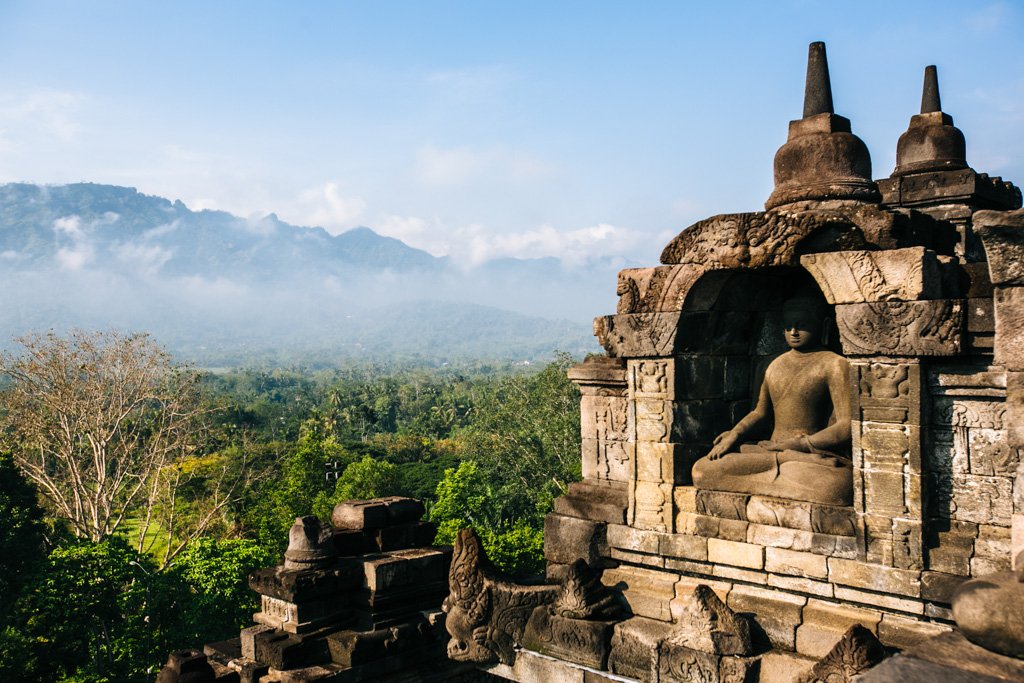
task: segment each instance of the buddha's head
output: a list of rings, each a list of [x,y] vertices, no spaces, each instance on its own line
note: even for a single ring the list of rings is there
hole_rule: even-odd
[[[828,307],[821,299],[808,295],[799,295],[785,301],[782,308],[784,336],[785,340],[790,348],[799,351],[813,351],[822,348],[824,343],[823,335],[828,321]]]

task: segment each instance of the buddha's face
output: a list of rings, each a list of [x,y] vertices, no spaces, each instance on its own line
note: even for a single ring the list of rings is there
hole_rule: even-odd
[[[821,346],[822,328],[822,321],[813,310],[796,307],[784,310],[783,315],[784,336],[789,347],[795,350],[811,350]]]

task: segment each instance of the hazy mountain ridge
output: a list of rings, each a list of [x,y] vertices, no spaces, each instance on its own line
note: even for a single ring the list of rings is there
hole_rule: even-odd
[[[38,264],[58,255],[59,251],[87,242],[94,248],[93,257],[109,265],[159,256],[159,268],[169,273],[203,275],[216,274],[255,277],[287,273],[300,267],[338,275],[351,268],[412,270],[444,268],[446,261],[362,227],[333,237],[321,228],[303,228],[285,223],[272,214],[259,219],[244,219],[222,211],[192,211],[180,202],[142,194],[131,188],[84,183],[61,186],[14,184],[0,186],[0,251],[8,262]]]
[[[606,263],[590,269],[566,269],[558,259],[499,259],[468,270],[362,226],[334,237],[321,228],[293,227],[273,214],[257,219],[241,218],[222,211],[192,211],[181,202],[142,194],[131,188],[85,183],[49,187],[22,183],[0,186],[0,283],[7,295],[0,311],[0,332],[5,338],[34,330],[111,327],[148,330],[180,354],[209,364],[239,364],[239,353],[268,362],[309,354],[318,358],[414,355],[442,359],[459,357],[537,359],[557,349],[579,354],[597,349],[587,320],[613,306],[614,272]]]

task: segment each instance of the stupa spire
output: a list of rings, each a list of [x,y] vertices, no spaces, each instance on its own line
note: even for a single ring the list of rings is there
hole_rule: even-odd
[[[815,115],[825,113],[834,113],[834,109],[826,51],[825,43],[818,41],[809,45],[804,101],[803,118],[808,118]]]
[[[921,114],[942,111],[937,75],[937,70],[935,65],[929,65],[925,69],[921,108]]]

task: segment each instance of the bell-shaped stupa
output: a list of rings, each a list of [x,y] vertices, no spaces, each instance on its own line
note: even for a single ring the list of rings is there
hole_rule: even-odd
[[[809,47],[803,118],[790,122],[787,142],[777,151],[774,163],[775,188],[765,205],[769,209],[809,200],[848,200],[878,203],[880,197],[877,187],[871,179],[871,164],[869,151],[863,141],[851,133],[850,119],[834,114],[830,80],[824,42],[814,42]]]
[[[897,147],[897,162],[893,175],[900,176],[912,173],[962,169],[967,168],[965,139],[963,133],[953,125],[952,117],[942,112],[936,66],[926,66],[920,114],[912,116],[908,129],[899,139]]]

